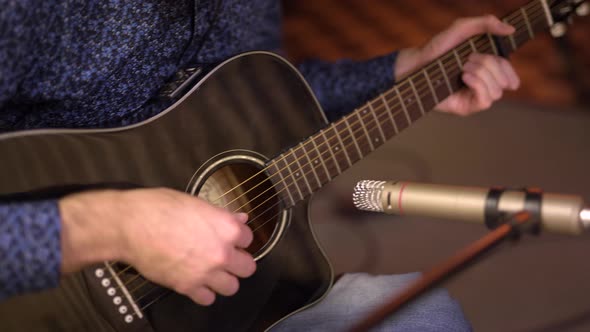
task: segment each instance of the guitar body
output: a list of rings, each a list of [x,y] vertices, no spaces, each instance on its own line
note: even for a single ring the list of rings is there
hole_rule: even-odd
[[[176,103],[157,116],[136,125],[113,130],[38,130],[0,135],[0,153],[3,157],[0,166],[0,198],[6,201],[28,197],[41,197],[65,188],[106,187],[113,184],[148,187],[166,187],[188,192],[210,200],[216,190],[224,192],[253,175],[264,178],[264,163],[324,127],[326,120],[310,89],[297,71],[280,57],[265,52],[252,52],[232,58],[213,70]],[[0,304],[0,331],[263,331],[288,315],[320,300],[332,286],[333,274],[327,259],[318,245],[309,224],[307,200],[287,210],[281,209],[277,193],[270,195],[273,214],[258,211],[259,224],[255,224],[255,242],[251,251],[258,260],[258,269],[254,276],[242,281],[240,291],[233,297],[219,297],[213,306],[202,307],[175,293],[171,293],[151,303],[136,302],[138,307],[144,307],[141,319],[135,314],[133,324],[125,324],[117,306],[112,303],[113,295],[108,295],[96,268],[65,278],[58,289],[14,298]]]

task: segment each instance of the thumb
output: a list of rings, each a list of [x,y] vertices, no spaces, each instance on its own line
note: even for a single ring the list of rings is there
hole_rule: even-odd
[[[451,26],[437,35],[423,48],[422,57],[428,61],[433,59],[463,42],[469,38],[481,34],[488,33],[505,36],[515,32],[515,28],[501,21],[496,17],[492,15],[473,17],[457,19]]]
[[[501,21],[493,15],[482,16],[462,19],[457,20],[449,30],[454,31],[456,35],[465,39],[479,34],[488,33],[503,35],[508,35],[515,32],[515,28],[512,26]]]
[[[487,32],[498,35],[509,35],[515,32],[515,28],[511,25],[508,24],[501,21],[496,17],[492,15],[483,18],[484,23],[483,24],[483,31],[480,32],[484,33]]]

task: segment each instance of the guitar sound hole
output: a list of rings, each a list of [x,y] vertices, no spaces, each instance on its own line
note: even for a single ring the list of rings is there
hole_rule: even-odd
[[[280,225],[285,217],[278,194],[269,178],[261,171],[261,167],[252,163],[244,162],[236,162],[221,166],[211,173],[205,180],[198,192],[198,196],[217,206],[223,207],[231,212],[246,212],[249,216],[247,224],[253,231],[254,239],[247,251],[257,258],[261,258],[273,245],[279,234]]]

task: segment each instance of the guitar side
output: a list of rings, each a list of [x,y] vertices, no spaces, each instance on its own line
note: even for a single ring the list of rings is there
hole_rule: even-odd
[[[253,52],[237,56],[223,63],[206,76],[179,101],[162,113],[144,122],[128,127],[105,130],[38,130],[0,135],[0,153],[4,156],[0,168],[0,196],[6,200],[15,193],[27,194],[45,188],[121,183],[150,187],[166,187],[186,191],[196,171],[211,158],[229,151],[249,151],[265,158],[271,158],[316,132],[326,124],[322,111],[306,83],[294,68],[278,56],[264,52]],[[280,240],[268,254],[259,260],[256,275],[241,282],[241,289],[235,297],[219,297],[213,306],[204,308],[196,305],[186,298],[173,293],[147,309],[146,315],[155,331],[238,330],[262,331],[282,318],[321,299],[331,287],[333,274],[327,259],[316,241],[308,219],[308,205],[306,201],[292,208],[288,215],[287,226]],[[79,274],[64,280],[60,289],[15,298],[0,304],[0,331],[110,331],[115,330],[98,313],[88,294],[88,281]]]

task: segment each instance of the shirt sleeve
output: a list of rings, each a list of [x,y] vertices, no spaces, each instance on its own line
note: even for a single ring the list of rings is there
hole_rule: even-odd
[[[58,205],[56,200],[16,203],[0,204],[0,300],[16,295],[56,287],[59,283],[61,264],[60,228],[61,223]]]
[[[335,62],[327,62],[313,59],[305,61],[298,65],[299,70],[309,83],[320,103],[329,120],[334,120],[348,113],[377,95],[394,84],[394,77],[393,69],[397,55],[397,51],[390,54],[363,61],[355,61],[346,59]]]

